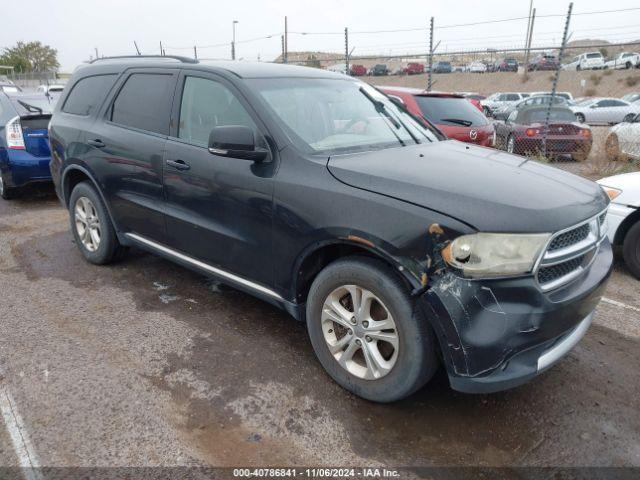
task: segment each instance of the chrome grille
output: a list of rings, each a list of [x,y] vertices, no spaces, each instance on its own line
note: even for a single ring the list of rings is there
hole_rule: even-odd
[[[590,228],[589,224],[585,224],[561,234],[555,237],[549,245],[548,250],[552,251],[568,247],[577,243],[587,238],[590,232]]]
[[[539,262],[536,274],[540,286],[543,291],[549,291],[565,285],[580,276],[590,265],[598,249],[605,232],[603,226],[606,211],[574,226],[556,233],[552,237]]]

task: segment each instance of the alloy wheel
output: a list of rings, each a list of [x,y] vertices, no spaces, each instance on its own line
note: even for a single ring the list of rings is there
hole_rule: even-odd
[[[394,319],[385,305],[373,292],[358,285],[343,285],[330,293],[323,304],[321,319],[322,332],[328,349],[340,366],[356,377],[368,380],[375,380],[383,377],[391,371],[397,361],[399,349],[399,336]]]
[[[83,246],[90,252],[94,252],[99,248],[101,237],[101,227],[99,218],[95,207],[89,198],[83,196],[78,198],[74,207],[75,225],[78,236]]]

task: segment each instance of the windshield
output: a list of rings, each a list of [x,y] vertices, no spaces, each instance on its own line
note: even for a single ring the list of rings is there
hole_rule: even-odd
[[[11,101],[16,109],[16,110],[19,115],[39,114],[51,114],[58,99],[56,98],[22,96],[17,96],[15,97],[11,97]]]
[[[586,55],[586,58],[592,59],[597,58],[602,58],[602,54],[598,53],[590,53]]]
[[[631,93],[623,96],[621,99],[628,102],[634,102],[639,99],[640,99],[640,93]]]
[[[428,120],[437,125],[450,125],[465,126],[469,127],[474,126],[483,126],[488,124],[486,117],[474,106],[467,99],[451,97],[434,97],[418,95],[414,97],[419,107],[423,114]]]
[[[315,153],[343,153],[395,147],[427,142],[437,141],[435,134],[425,128],[407,112],[392,102],[384,95],[365,83],[350,80],[310,78],[276,78],[246,80],[259,94],[295,141],[306,150]]]
[[[520,123],[524,124],[541,123],[545,122],[547,113],[547,109],[533,109],[535,110],[524,111]],[[551,109],[549,113],[549,120],[559,122],[573,122],[576,120],[572,111],[568,109]]]

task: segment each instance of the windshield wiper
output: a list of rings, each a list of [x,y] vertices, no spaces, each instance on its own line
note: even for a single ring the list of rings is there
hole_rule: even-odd
[[[42,108],[32,105],[21,100],[17,100],[18,103],[29,112],[32,113],[39,113],[40,115],[44,114],[44,112]]]
[[[442,118],[441,121],[453,123],[468,127],[472,125],[473,122],[468,120],[452,118]]]
[[[400,129],[401,127],[400,123],[394,118],[390,114],[383,103],[380,101],[375,99],[364,87],[360,87],[359,89],[362,94],[373,104],[377,112],[383,114],[393,125],[396,129]]]

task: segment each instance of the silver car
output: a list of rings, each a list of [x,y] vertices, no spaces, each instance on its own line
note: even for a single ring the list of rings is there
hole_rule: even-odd
[[[636,103],[632,103],[616,98],[594,98],[570,107],[579,122],[591,124],[616,124],[632,118],[640,112],[640,104]]]

